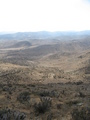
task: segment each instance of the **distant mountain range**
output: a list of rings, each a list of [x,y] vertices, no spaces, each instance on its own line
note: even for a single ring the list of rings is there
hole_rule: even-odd
[[[67,37],[65,38],[70,37],[70,38],[75,37],[79,37],[83,36],[88,35],[90,36],[90,30],[86,30],[88,31],[79,31],[81,32],[73,31],[63,31],[65,32],[61,31],[51,32],[46,31],[32,32],[19,32],[15,33],[1,32],[0,35],[0,39],[3,39],[1,40],[5,39],[14,40],[18,40],[18,39],[22,40],[27,38],[28,39],[47,39],[50,38],[48,39],[52,38],[50,39],[54,38],[52,39],[57,38]]]
[[[0,35],[11,34],[15,33],[17,32],[0,32]]]

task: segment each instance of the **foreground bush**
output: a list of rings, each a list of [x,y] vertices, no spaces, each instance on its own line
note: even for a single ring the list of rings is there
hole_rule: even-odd
[[[90,108],[84,108],[80,110],[76,109],[73,110],[72,115],[73,120],[90,120]]]
[[[26,116],[25,114],[18,111],[14,111],[5,109],[1,109],[3,110],[0,110],[0,120],[23,120],[27,117]]]
[[[44,98],[46,97],[42,98],[41,97],[41,102],[34,104],[34,106],[35,112],[40,113],[45,113],[48,109],[49,111],[49,109],[51,105],[51,99],[49,98]]]

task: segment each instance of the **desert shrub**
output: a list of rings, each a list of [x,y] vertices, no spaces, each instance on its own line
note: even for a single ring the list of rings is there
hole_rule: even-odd
[[[0,120],[24,120],[26,116],[25,113],[22,113],[18,111],[13,111],[9,109],[7,110],[8,109],[4,109],[0,110]]]
[[[75,105],[76,105],[81,102],[79,100],[75,100],[73,101],[68,101],[66,104],[70,106]]]
[[[73,120],[90,120],[90,108],[86,108],[88,109],[84,108],[80,110],[76,109],[73,110],[72,115]]]
[[[47,120],[52,120],[53,115],[51,113],[47,116]]]
[[[42,97],[58,97],[59,95],[59,93],[58,92],[53,90],[54,91],[40,91],[38,94]]]
[[[61,109],[61,108],[63,104],[57,104],[57,109]]]
[[[53,97],[59,97],[59,92],[53,90],[53,91],[50,92],[50,96]]]
[[[85,97],[85,95],[81,92],[79,92],[80,97]]]
[[[8,83],[7,85],[8,87],[12,87],[12,84]]]
[[[2,90],[5,91],[9,92],[8,91],[10,90],[9,87],[5,86],[3,86]]]
[[[38,94],[42,97],[45,97],[50,95],[51,94],[47,91],[42,91]]]
[[[9,112],[7,110],[3,109],[1,110],[0,111],[0,120],[4,118],[4,116]]]
[[[82,81],[78,81],[77,83],[76,81],[76,85],[80,85],[84,83]]]
[[[34,108],[36,113],[44,113],[50,108],[51,104],[51,99],[49,98],[43,97],[42,99],[41,97],[41,102],[37,103],[34,104]]]
[[[7,92],[10,94],[12,94],[12,91]]]
[[[26,91],[27,92],[23,92],[18,95],[17,100],[21,102],[21,103],[26,102],[28,102],[30,99],[30,93]]]

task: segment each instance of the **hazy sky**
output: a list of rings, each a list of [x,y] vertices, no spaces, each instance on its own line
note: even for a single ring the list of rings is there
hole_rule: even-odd
[[[52,31],[60,31],[75,30],[79,30],[77,31],[84,30],[90,30],[90,0],[0,0],[0,31],[39,31],[43,30]]]

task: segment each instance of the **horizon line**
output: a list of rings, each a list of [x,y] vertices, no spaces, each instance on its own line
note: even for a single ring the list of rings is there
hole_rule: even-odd
[[[77,32],[90,31],[90,30],[57,30],[53,31],[45,30],[41,30],[37,31],[0,31],[0,33],[17,33],[21,32],[19,33],[28,32],[53,32],[51,33],[56,32]]]

